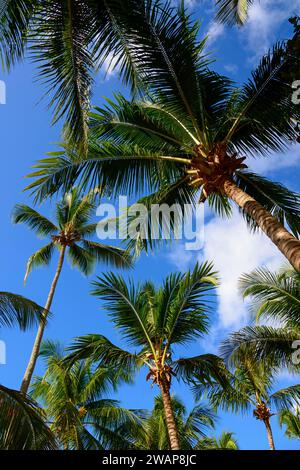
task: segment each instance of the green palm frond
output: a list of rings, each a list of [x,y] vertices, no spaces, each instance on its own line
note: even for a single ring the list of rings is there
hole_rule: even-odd
[[[285,435],[289,438],[296,438],[300,439],[300,420],[299,413],[295,412],[295,413],[289,410],[282,410],[279,415],[279,422],[281,427],[286,426],[285,433]]]
[[[252,327],[248,326],[230,335],[229,339],[222,345],[222,355],[228,362],[229,358],[233,362],[239,359],[239,356],[244,347],[251,348],[251,354],[252,360],[259,361],[272,364],[275,368],[287,367],[291,372],[299,371],[299,364],[297,360],[293,360],[293,354],[297,355],[297,346],[300,339],[300,334],[298,329],[291,329],[286,327],[282,328],[275,328],[267,326],[256,326]]]
[[[40,306],[34,302],[20,295],[15,294],[7,292],[0,292],[0,326],[11,327],[15,325],[19,326],[21,330],[26,330],[31,327],[38,324],[42,320],[45,310]]]
[[[57,122],[62,116],[66,116],[65,131],[66,139],[71,138],[79,144],[80,140],[86,144],[87,136],[87,122],[91,89],[93,81],[92,77],[94,65],[89,48],[90,32],[94,19],[87,2],[80,2],[72,0],[54,1],[47,0],[40,3],[40,10],[36,13],[32,27],[30,51],[34,61],[38,63],[38,75],[48,87],[47,93],[51,94],[50,106],[54,107],[53,123]]]
[[[91,274],[94,268],[95,264],[95,258],[90,251],[81,247],[77,244],[73,244],[73,245],[69,247],[68,254],[68,256],[71,262],[72,266],[75,266],[79,268],[81,272],[87,275]]]
[[[182,278],[177,287],[176,295],[170,303],[169,308],[165,313],[166,317],[164,323],[165,332],[168,344],[170,345],[174,343],[180,344],[185,343],[195,338],[197,335],[201,336],[207,332],[209,304],[208,298],[210,294],[210,301],[212,302],[215,288],[217,284],[216,274],[211,263],[205,263],[201,264],[196,263],[193,271],[188,271]]]
[[[212,384],[216,382],[220,384],[224,387],[228,386],[230,376],[228,371],[225,366],[223,359],[213,354],[204,354],[202,355],[196,356],[189,358],[181,358],[175,362],[175,370],[178,377],[182,378],[186,381],[193,383],[198,383],[193,388],[196,398],[200,399],[203,387],[198,386],[203,385]]]
[[[92,283],[94,287],[91,294],[99,297],[105,302],[109,315],[116,327],[123,333],[125,338],[134,345],[149,347],[150,351],[153,350],[153,344],[150,337],[151,333],[148,329],[147,318],[147,304],[145,309],[140,287],[136,287],[131,279],[129,286],[121,276],[117,276],[113,273],[109,273],[98,279]]]
[[[217,13],[216,18],[221,22],[232,26],[236,24],[240,26],[246,22],[248,15],[248,11],[251,5],[253,4],[254,0],[215,0],[216,5],[217,9]]]
[[[47,368],[43,377],[36,377],[35,381],[32,386],[32,396],[42,401],[53,431],[62,447],[69,450],[98,450],[127,448],[131,446],[133,433],[136,428],[143,426],[143,410],[128,410],[121,407],[118,401],[111,399],[107,395],[121,378],[121,374],[116,373],[111,367],[93,367],[90,359],[77,361],[69,365],[64,359],[64,355],[59,344],[48,341],[42,348],[43,357],[46,361]]]
[[[118,268],[131,267],[133,261],[131,257],[129,252],[117,247],[87,240],[83,240],[83,245],[89,254],[90,253],[95,260],[118,267]]]
[[[274,393],[270,397],[270,401],[275,405],[276,409],[280,410],[285,409],[291,409],[296,408],[300,406],[300,385],[294,385],[280,390]]]
[[[252,76],[241,90],[240,95],[232,109],[231,115],[224,115],[226,124],[229,128],[224,139],[226,141],[242,154],[267,154],[273,151],[283,151],[287,149],[292,141],[296,141],[298,134],[295,123],[299,121],[299,107],[291,102],[291,84],[286,82],[285,76],[294,65],[294,59],[288,54],[285,44],[277,43],[262,59],[256,70],[252,71]]]
[[[29,257],[27,264],[26,271],[24,279],[25,284],[29,275],[32,270],[33,269],[40,266],[48,266],[51,261],[53,253],[55,246],[53,242],[51,242],[35,252],[34,254]]]
[[[264,318],[268,320],[279,321],[290,327],[299,327],[300,323],[300,280],[299,273],[286,271],[274,273],[265,268],[261,268],[251,273],[243,275],[240,280],[240,287],[245,298],[251,297],[251,307],[255,314],[257,320]]]
[[[92,334],[76,338],[72,345],[67,349],[72,352],[65,358],[66,364],[71,364],[78,360],[90,358],[94,362],[99,363],[106,367],[112,367],[116,370],[118,369],[125,374],[125,373],[133,368],[141,366],[142,362],[138,355],[131,353],[120,348],[112,343],[102,335]]]
[[[3,450],[53,450],[57,449],[57,443],[54,435],[46,425],[45,416],[43,412],[39,407],[30,397],[26,397],[19,392],[0,385],[0,448]]]
[[[45,237],[53,234],[57,232],[58,228],[49,220],[30,207],[24,204],[17,204],[14,209],[12,219],[13,223],[25,223],[28,227],[34,231],[40,236]]]
[[[38,0],[2,0],[0,4],[0,59],[2,66],[9,70],[11,66],[23,58],[27,39],[27,32],[31,17],[38,4]]]
[[[205,437],[199,440],[195,446],[195,450],[239,450],[237,440],[233,437],[235,433],[223,431],[219,438],[213,437]]]

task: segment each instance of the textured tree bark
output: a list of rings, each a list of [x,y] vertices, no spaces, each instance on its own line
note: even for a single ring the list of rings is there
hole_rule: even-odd
[[[163,401],[166,420],[169,437],[170,440],[171,450],[180,450],[180,445],[177,427],[175,420],[171,402],[170,389],[169,384],[161,383],[160,386]]]
[[[264,421],[266,427],[268,439],[269,445],[271,450],[275,450],[274,439],[273,440],[273,435],[269,419],[268,419]]]
[[[20,390],[23,394],[27,394],[40,350],[46,323],[46,319],[52,304],[53,299],[55,292],[56,287],[63,265],[66,247],[62,246],[58,263],[54,278],[53,279],[48,296],[45,306],[45,312],[39,326],[30,357],[21,385]]]
[[[282,224],[274,217],[259,203],[257,201],[242,190],[232,181],[226,180],[223,187],[225,194],[231,199],[252,218],[253,218],[261,229],[270,239],[276,246],[296,270],[300,272],[300,241],[287,231]]]

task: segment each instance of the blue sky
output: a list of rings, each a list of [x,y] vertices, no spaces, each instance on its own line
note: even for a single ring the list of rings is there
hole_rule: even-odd
[[[7,105],[0,105],[0,130],[2,153],[2,183],[0,188],[2,241],[0,248],[1,269],[0,278],[1,290],[19,293],[44,304],[55,268],[56,258],[50,268],[36,270],[30,275],[27,285],[22,286],[27,257],[43,244],[26,227],[10,225],[11,210],[16,202],[32,203],[27,194],[22,192],[26,182],[23,177],[28,173],[32,164],[47,152],[54,149],[53,142],[59,141],[60,127],[50,127],[51,115],[46,105],[47,99],[39,102],[44,90],[34,79],[34,69],[28,60],[8,74],[0,76],[6,82]],[[219,290],[218,307],[211,320],[211,332],[208,337],[180,352],[186,356],[204,352],[216,352],[220,341],[230,332],[249,322],[247,308],[237,293],[236,282],[241,273],[250,271],[262,263],[275,268],[283,263],[283,259],[263,236],[250,234],[237,213],[229,220],[216,219],[207,213],[204,248],[198,253],[185,251],[181,244],[165,247],[152,255],[140,257],[132,274],[136,280],[152,279],[157,285],[169,273],[178,269],[186,269],[194,264],[196,258],[213,260],[221,276],[222,284]],[[217,71],[227,74],[238,82],[244,81],[262,53],[276,40],[286,38],[291,31],[286,18],[300,11],[300,1],[278,0],[260,0],[250,11],[248,24],[241,30],[225,28],[213,22],[210,0],[189,0],[194,15],[202,21],[201,33],[211,33],[207,48],[216,60],[213,66]],[[91,280],[106,269],[99,265],[95,273],[87,280],[76,270],[65,264],[52,308],[53,316],[48,327],[46,337],[68,344],[74,336],[90,333],[102,333],[118,343],[119,338],[108,321],[99,301],[89,294]],[[4,330],[0,331],[0,338],[6,342],[7,352],[7,365],[0,365],[0,382],[8,386],[18,388],[29,356],[35,332],[20,333],[16,330]],[[263,426],[249,415],[241,416],[221,413],[216,431],[229,430],[234,432],[242,449],[267,449],[267,440]],[[272,159],[254,160],[252,168],[271,178],[299,191],[299,152],[292,147],[285,155],[274,155]],[[157,390],[145,382],[145,370],[138,377],[134,386],[122,386],[117,395],[124,405],[130,407],[150,408]],[[93,103],[99,106],[103,101],[103,96],[111,96],[112,91],[123,90],[116,74],[110,72],[106,78],[98,77],[94,92]],[[300,444],[285,438],[274,416],[273,421],[275,440],[279,449],[300,449]],[[176,393],[191,407],[193,403],[192,397],[187,388],[174,382]],[[282,372],[278,386],[295,383],[296,379]],[[52,209],[48,203],[41,206],[39,210],[49,216]],[[44,367],[39,362],[36,373],[41,373]]]

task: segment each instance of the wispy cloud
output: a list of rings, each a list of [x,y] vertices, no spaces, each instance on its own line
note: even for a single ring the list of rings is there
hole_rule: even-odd
[[[289,17],[299,11],[300,5],[300,0],[265,0],[262,2],[256,1],[250,6],[247,23],[244,27],[239,29],[239,34],[241,42],[244,43],[246,48],[251,54],[250,60],[254,62],[261,57],[276,40],[276,36],[280,27],[283,22],[287,21]]]
[[[208,37],[207,43],[206,44],[210,46],[218,40],[224,34],[225,30],[225,28],[223,24],[216,22],[212,21],[214,22],[211,22],[206,33],[206,34]]]

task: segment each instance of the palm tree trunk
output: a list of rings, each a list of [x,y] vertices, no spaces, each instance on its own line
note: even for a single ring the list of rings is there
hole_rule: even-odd
[[[162,396],[166,421],[169,437],[171,448],[171,450],[180,450],[180,446],[178,432],[176,424],[172,407],[170,392],[170,388],[169,384],[162,381],[160,385]]]
[[[265,419],[264,422],[266,427],[268,439],[269,445],[271,450],[275,450],[274,439],[273,440],[273,435],[269,419]]]
[[[300,272],[300,241],[287,231],[281,223],[266,210],[263,206],[241,189],[232,181],[226,180],[223,187],[225,194],[231,199],[251,217],[258,225],[261,229],[271,240],[296,270]]]
[[[41,343],[42,341],[46,323],[46,319],[52,304],[53,299],[56,287],[63,265],[66,247],[62,245],[58,263],[54,278],[53,279],[48,296],[45,306],[45,312],[40,322],[36,337],[34,343],[29,361],[23,378],[20,390],[23,394],[27,394],[40,350]]]

